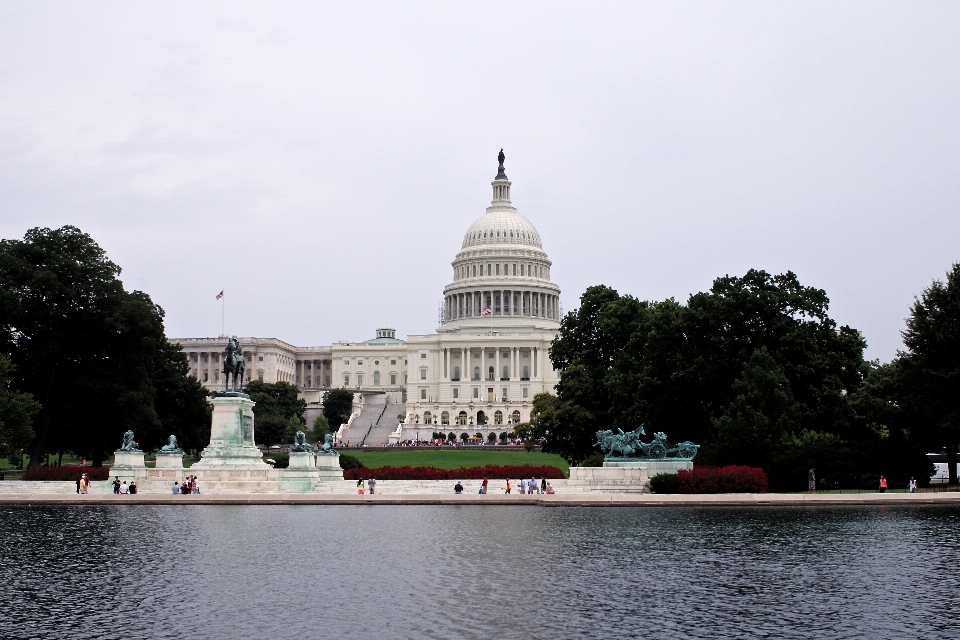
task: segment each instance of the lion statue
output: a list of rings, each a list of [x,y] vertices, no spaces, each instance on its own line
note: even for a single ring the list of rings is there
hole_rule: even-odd
[[[161,447],[160,452],[169,453],[182,453],[182,449],[179,448],[177,439],[175,435],[170,435],[168,439],[168,444]]]
[[[306,436],[303,430],[299,430],[295,433],[294,443],[291,448],[291,452],[312,452],[312,448],[310,444],[306,442]]]
[[[325,453],[332,454],[337,453],[333,447],[333,439],[332,435],[328,433],[324,437],[324,443],[320,447],[320,453]]]
[[[134,439],[134,432],[131,430],[127,430],[123,436],[123,443],[120,449],[122,451],[140,451],[138,444]]]

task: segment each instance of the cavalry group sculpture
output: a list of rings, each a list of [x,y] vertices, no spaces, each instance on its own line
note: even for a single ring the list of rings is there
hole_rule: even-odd
[[[666,434],[662,432],[655,433],[652,441],[648,443],[643,443],[640,437],[646,435],[643,424],[635,430],[628,432],[618,429],[616,434],[610,430],[601,430],[596,433],[597,441],[594,446],[598,446],[605,455],[604,459],[614,461],[618,460],[645,459],[660,460],[664,459],[679,460],[692,460],[697,453],[700,446],[688,441],[683,442],[671,447],[668,442]]]

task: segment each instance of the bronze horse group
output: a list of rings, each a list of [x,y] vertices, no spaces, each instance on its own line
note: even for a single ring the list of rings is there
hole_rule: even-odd
[[[229,391],[238,392],[242,391],[245,371],[245,363],[241,346],[237,337],[232,335],[223,353],[224,391]],[[231,375],[233,384],[231,388],[230,381]]]

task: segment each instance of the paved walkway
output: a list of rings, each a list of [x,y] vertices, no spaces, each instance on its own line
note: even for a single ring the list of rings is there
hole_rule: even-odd
[[[960,492],[927,493],[847,494],[724,494],[702,495],[616,494],[495,495],[463,494],[392,494],[358,495],[304,493],[286,493],[183,495],[142,494],[132,495],[96,494],[38,494],[0,495],[0,504],[72,504],[81,503],[104,504],[203,504],[207,505],[274,504],[358,505],[363,504],[420,505],[502,505],[558,507],[567,506],[792,506],[849,505],[907,505],[960,504]]]

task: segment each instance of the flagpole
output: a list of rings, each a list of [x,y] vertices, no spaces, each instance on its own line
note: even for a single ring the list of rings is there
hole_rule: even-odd
[[[225,297],[222,292],[221,296],[222,318],[221,337],[225,337]]]

